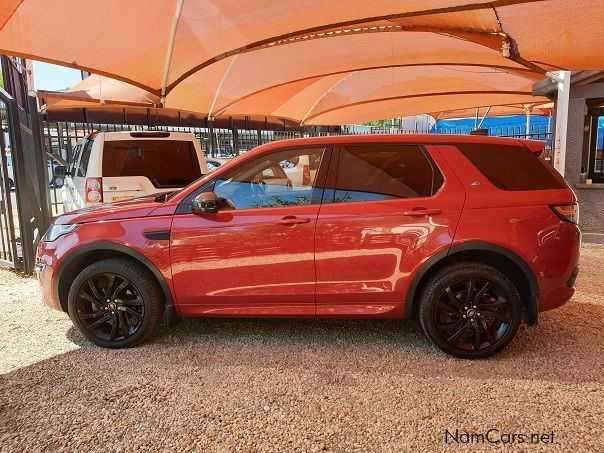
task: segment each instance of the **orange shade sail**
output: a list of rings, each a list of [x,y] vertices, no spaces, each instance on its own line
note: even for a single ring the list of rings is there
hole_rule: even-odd
[[[501,104],[534,103],[544,100],[530,97],[530,86],[548,70],[604,69],[604,35],[601,24],[604,19],[603,0],[376,0],[264,0],[211,0],[103,0],[0,0],[0,52],[82,69],[120,81],[142,90],[126,103],[162,99],[166,107],[203,113],[212,116],[244,114],[278,115],[306,124],[341,124],[416,113]],[[106,103],[113,101],[109,89],[103,96]]]

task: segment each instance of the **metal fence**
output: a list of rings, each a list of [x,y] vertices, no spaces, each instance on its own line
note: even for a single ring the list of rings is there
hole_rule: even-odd
[[[548,126],[540,125],[533,125],[529,127],[527,134],[526,126],[514,126],[492,127],[487,129],[488,135],[491,136],[540,140],[547,142],[544,153],[545,160],[551,161],[552,153],[552,134]],[[433,129],[433,133],[446,134],[468,134],[469,132],[468,127],[437,127]]]
[[[76,143],[94,131],[126,131],[159,130],[173,132],[189,132],[195,135],[204,153],[209,156],[218,157],[232,157],[246,152],[262,144],[278,140],[307,137],[349,134],[357,135],[382,134],[441,133],[448,134],[469,134],[467,128],[400,129],[388,126],[382,127],[342,127],[336,132],[314,132],[290,130],[284,131],[213,128],[179,127],[174,126],[154,127],[135,125],[72,123],[52,121],[43,121],[43,132],[45,148],[49,158],[60,163],[70,160]],[[545,157],[551,158],[551,133],[539,125],[532,126],[527,135],[525,127],[497,127],[489,129],[489,135],[494,136],[539,139],[547,141]],[[63,207],[60,188],[51,186],[50,193],[51,215],[55,216],[63,213]]]
[[[42,154],[41,127],[39,120],[37,100],[27,95],[22,64],[2,57],[0,61],[4,83],[7,91],[0,89],[0,152],[2,156],[0,170],[0,263],[28,273],[33,272],[37,244],[50,222],[46,160]]]
[[[0,151],[1,155],[0,176],[0,264],[14,268],[18,258],[17,239],[19,237],[18,222],[14,189],[14,177],[12,169],[12,163],[9,133],[8,112],[8,100],[6,94],[0,91]]]

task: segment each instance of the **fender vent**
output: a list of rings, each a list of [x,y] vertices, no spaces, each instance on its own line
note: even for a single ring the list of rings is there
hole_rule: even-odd
[[[152,240],[169,240],[170,238],[170,233],[169,229],[164,231],[160,231],[144,232],[143,234],[145,238]]]

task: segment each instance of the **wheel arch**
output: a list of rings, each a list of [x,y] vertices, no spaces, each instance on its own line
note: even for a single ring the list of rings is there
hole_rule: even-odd
[[[138,251],[122,245],[106,241],[99,241],[80,247],[67,256],[58,267],[57,272],[57,278],[54,279],[53,292],[55,297],[59,299],[63,311],[67,312],[67,297],[71,283],[80,270],[96,261],[107,258],[116,258],[123,257],[137,262],[150,272],[158,284],[164,297],[166,310],[169,316],[174,314],[174,303],[171,291],[163,275],[155,265],[146,257]]]
[[[433,274],[447,265],[464,261],[476,261],[493,267],[506,275],[514,284],[517,288],[521,298],[522,316],[524,322],[528,325],[536,325],[538,319],[539,297],[539,288],[536,276],[526,261],[514,252],[502,246],[482,241],[470,241],[455,245],[434,255],[422,265],[413,278],[407,292],[405,303],[405,317],[410,317],[417,313],[419,299],[423,286]]]

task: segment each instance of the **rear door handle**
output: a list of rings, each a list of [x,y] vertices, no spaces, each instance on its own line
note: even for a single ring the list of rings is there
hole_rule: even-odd
[[[402,213],[404,214],[402,215],[414,217],[418,217],[441,214],[442,210],[440,209],[428,209],[418,208],[420,209],[415,209],[410,211],[406,211]]]
[[[285,216],[283,219],[275,221],[275,224],[280,225],[292,225],[299,224],[308,223],[310,222],[310,218],[302,218],[294,216]]]

